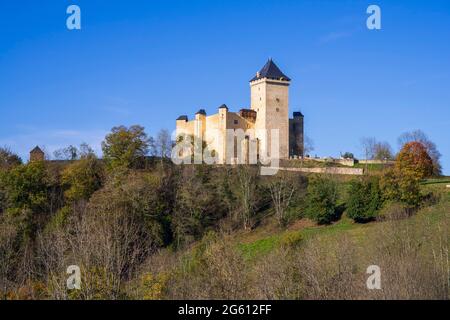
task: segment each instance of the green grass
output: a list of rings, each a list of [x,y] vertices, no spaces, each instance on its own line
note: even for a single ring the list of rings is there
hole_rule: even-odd
[[[265,233],[255,235],[262,238],[246,242],[247,238],[254,239],[255,234],[242,237],[239,238],[237,246],[241,251],[246,259],[252,259],[266,255],[278,247],[285,236],[292,234],[300,234],[303,240],[316,236],[327,237],[338,236],[345,233],[351,236],[356,240],[363,242],[367,231],[376,228],[382,224],[382,222],[373,222],[365,224],[359,224],[355,223],[344,214],[340,220],[330,225],[306,227],[297,231],[284,231],[273,229],[271,234]],[[426,219],[432,222],[438,222],[447,219],[450,211],[450,189],[446,188],[445,183],[450,183],[450,178],[442,178],[438,179],[429,179],[423,182],[423,191],[433,191],[434,193],[442,195],[440,202],[430,207],[426,207],[413,216],[410,221]]]
[[[241,251],[246,259],[252,259],[258,256],[266,254],[273,250],[279,244],[282,234],[278,234],[249,243],[242,243],[237,246]]]
[[[246,259],[253,259],[269,253],[279,246],[284,237],[295,234],[301,236],[303,240],[306,240],[317,235],[324,236],[333,236],[345,232],[349,232],[356,237],[359,237],[365,228],[366,228],[371,224],[357,224],[347,217],[343,217],[338,221],[330,225],[307,227],[298,231],[281,231],[278,233],[247,243],[239,243],[238,247],[241,251]]]
[[[445,183],[450,184],[450,178],[448,177],[443,177],[441,178],[435,178],[427,179],[421,182],[422,185],[426,185],[441,184]]]
[[[299,167],[308,168],[328,167],[332,166],[333,167],[344,167],[341,165],[336,163],[320,161],[316,161],[312,159],[305,160],[303,161],[295,159],[292,159],[288,161],[281,161],[280,165],[286,167],[301,168]]]
[[[344,217],[337,222],[333,224],[329,225],[310,227],[304,229],[300,231],[304,238],[305,239],[314,236],[318,234],[327,236],[328,235],[332,235],[357,228],[363,225],[355,224],[350,218]]]
[[[424,191],[431,191],[436,194],[440,194],[443,199],[444,202],[446,202],[450,203],[450,188],[447,188],[447,185],[450,185],[450,178],[448,177],[440,177],[442,178],[437,178],[427,179],[421,182],[422,187]]]
[[[359,224],[354,222],[349,218],[344,213],[340,220],[332,224],[328,225],[303,227],[301,230],[283,230],[278,227],[276,221],[269,222],[265,227],[259,227],[249,233],[243,233],[235,238],[235,245],[242,253],[245,259],[251,260],[256,258],[263,257],[281,245],[284,239],[292,235],[297,236],[301,236],[302,242],[316,236],[333,238],[345,233],[364,246],[364,240],[369,230],[374,230],[383,224],[380,222],[373,222],[365,224]],[[427,179],[422,184],[423,191],[431,191],[437,194],[441,194],[441,201],[436,205],[422,209],[414,216],[410,218],[412,221],[416,219],[430,219],[430,221],[442,221],[450,211],[450,189],[446,188],[446,184],[450,184],[450,177],[442,177],[444,178]],[[345,201],[349,182],[345,179],[340,182],[340,190],[339,205]],[[371,168],[383,166],[384,165],[370,165]]]

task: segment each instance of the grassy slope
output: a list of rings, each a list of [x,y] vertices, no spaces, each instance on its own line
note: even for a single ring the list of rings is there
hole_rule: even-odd
[[[296,223],[287,230],[282,230],[278,228],[275,221],[270,221],[264,225],[250,232],[244,233],[239,233],[235,238],[237,247],[243,252],[245,257],[249,259],[256,258],[268,253],[279,245],[286,236],[299,235],[304,239],[318,235],[323,236],[332,236],[344,233],[359,241],[363,241],[365,233],[373,228],[377,228],[383,222],[373,222],[365,224],[356,224],[344,215],[342,218],[334,224],[326,226],[318,226],[303,218],[300,223]],[[414,216],[408,219],[428,219],[432,222],[437,222],[447,217],[450,210],[450,188],[446,188],[446,183],[450,184],[450,178],[426,180],[423,184],[424,191],[431,190],[442,193],[442,201],[433,206],[422,209]]]

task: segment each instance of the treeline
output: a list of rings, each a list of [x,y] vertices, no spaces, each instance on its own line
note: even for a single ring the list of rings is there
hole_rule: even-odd
[[[386,206],[396,202],[406,213],[415,210],[430,196],[420,193],[420,180],[433,174],[433,161],[423,143],[416,141],[406,143],[397,157],[396,166],[377,177],[364,177],[349,181],[327,176],[308,176],[280,171],[276,176],[260,176],[257,166],[216,167],[204,165],[173,165],[170,160],[170,137],[164,132],[155,140],[148,137],[142,127],[115,127],[102,144],[103,158],[99,159],[89,146],[71,147],[60,151],[74,160],[69,162],[31,162],[24,165],[18,156],[6,148],[0,149],[0,293],[4,298],[113,299],[144,297],[129,288],[162,248],[176,255],[198,241],[206,241],[213,231],[228,236],[239,230],[249,230],[255,228],[266,219],[273,217],[282,229],[299,219],[307,217],[320,224],[328,224],[339,219],[344,211],[356,222],[366,222],[378,218]],[[70,265],[79,265],[83,275],[83,290],[67,290],[66,285],[66,268]],[[229,253],[231,259],[242,259],[228,252],[208,245],[204,250],[213,250],[208,259],[227,259]],[[158,281],[168,281],[146,274],[151,290],[143,295],[158,298]],[[146,157],[156,144],[154,161],[148,162]],[[201,271],[189,262],[186,268]],[[288,243],[295,245],[296,239],[287,239]]]

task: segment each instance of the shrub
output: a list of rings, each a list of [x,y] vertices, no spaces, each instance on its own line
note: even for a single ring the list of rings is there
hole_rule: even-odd
[[[163,186],[163,179],[156,175],[136,172],[124,177],[120,185],[116,184],[112,181],[108,181],[103,188],[93,194],[89,202],[88,208],[91,215],[94,213],[101,215],[110,216],[117,215],[118,221],[128,222],[129,218],[131,223],[139,230],[138,236],[142,237],[141,244],[147,241],[146,246],[148,250],[153,246],[161,246],[166,242],[168,229],[166,231],[167,208],[169,205],[164,198],[164,193],[160,191]],[[125,228],[124,224],[121,228]]]
[[[399,180],[399,187],[401,192],[401,196],[400,201],[401,201],[412,207],[418,207],[421,203],[423,197],[420,191],[420,179],[413,174],[402,174]]]
[[[342,156],[342,158],[347,159],[354,159],[354,154],[349,152],[345,152]]]
[[[250,282],[250,277],[251,273],[249,267],[242,254],[231,242],[231,238],[216,235],[211,233],[206,236],[202,241],[193,258],[189,263],[190,267],[186,268],[180,268],[171,280],[167,293],[167,299],[218,299],[227,300],[246,299],[251,291]]]
[[[423,197],[420,191],[420,180],[414,172],[408,171],[404,171],[402,172],[397,169],[389,170],[385,172],[380,181],[380,187],[382,191],[383,196],[385,200],[390,200],[403,203],[411,207],[417,207],[421,202]]]
[[[19,165],[23,163],[20,157],[16,154],[12,152],[9,148],[5,147],[0,147],[0,169],[8,169]]]
[[[103,167],[100,161],[93,155],[88,156],[70,164],[70,165],[66,167],[62,173],[62,183],[67,186],[67,190],[65,192],[65,198],[70,202],[81,200],[89,200],[92,194],[101,187],[104,179]]]
[[[347,201],[347,215],[356,222],[366,222],[375,218],[376,218],[383,202],[378,178],[373,178],[366,180],[353,180],[350,185]]]
[[[328,224],[336,218],[338,191],[337,193],[337,185],[335,181],[329,178],[321,176],[313,176],[310,180],[307,190],[307,205],[306,212],[307,216],[320,224]]]
[[[141,290],[140,294],[142,295],[142,299],[147,300],[161,300],[164,296],[164,292],[168,282],[169,278],[169,274],[164,272],[156,275],[149,273],[144,274],[141,278]]]
[[[212,173],[208,171],[208,166],[200,166],[196,167],[185,167],[181,174],[179,187],[176,192],[175,205],[174,211],[171,217],[170,223],[173,234],[175,248],[190,243],[201,238],[203,234],[214,227],[218,221],[226,215],[226,207],[223,203],[214,179],[212,179]]]
[[[20,165],[9,171],[2,181],[6,190],[9,208],[10,212],[19,212],[24,209],[29,209],[36,213],[45,212],[49,203],[48,192],[48,177],[45,165],[41,162],[32,162],[26,165]]]
[[[378,217],[376,218],[382,221],[399,220],[406,218],[410,216],[410,211],[408,207],[404,204],[397,202],[387,202],[380,211]]]
[[[280,245],[286,248],[293,248],[298,247],[303,240],[303,237],[301,233],[297,232],[290,232],[283,235],[280,240]]]

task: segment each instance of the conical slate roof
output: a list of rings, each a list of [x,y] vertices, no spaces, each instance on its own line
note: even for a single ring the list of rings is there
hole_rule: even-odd
[[[32,150],[31,149],[30,153],[45,153],[37,146]]]
[[[276,65],[271,58],[264,66],[259,72],[257,72],[256,76],[251,79],[250,82],[264,78],[274,79],[277,80],[281,80],[290,81],[291,79],[284,74],[283,73]]]

